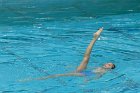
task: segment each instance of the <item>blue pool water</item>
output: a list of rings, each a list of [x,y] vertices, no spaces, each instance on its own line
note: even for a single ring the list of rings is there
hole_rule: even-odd
[[[124,11],[120,9],[120,11],[110,10],[110,13],[106,13],[102,10],[98,12],[101,9],[94,9],[90,7],[85,8],[84,2],[83,0],[82,6],[78,5],[82,10],[84,7],[87,12],[83,14],[78,10],[75,9],[73,5],[72,1],[66,6],[61,6],[61,10],[53,9],[52,10],[52,6],[47,8],[38,8],[37,4],[33,5],[33,3],[26,5],[29,2],[24,2],[22,8],[17,8],[23,4],[18,3],[5,3],[6,1],[2,3],[0,11],[2,13],[0,16],[1,20],[0,25],[0,93],[140,93],[140,31],[140,14],[137,7],[132,9],[127,6]],[[85,83],[85,78],[81,77],[62,77],[53,79],[43,80],[37,80],[26,82],[19,82],[19,80],[30,78],[36,78],[50,75],[54,74],[65,73],[73,71],[79,65],[84,53],[87,46],[92,38],[93,33],[97,31],[98,28],[104,26],[104,30],[100,38],[96,43],[91,55],[91,58],[88,67],[89,69],[100,66],[106,62],[111,61],[116,64],[116,69],[106,74],[101,78],[97,80],[93,80]],[[53,7],[58,7],[57,3],[49,2],[49,4],[56,5]],[[137,2],[133,3],[128,3],[132,6],[136,6]],[[14,4],[20,5],[15,8],[11,7],[12,5],[16,5]],[[89,12],[93,9],[97,14],[91,13]],[[107,7],[106,11],[109,11],[110,7]],[[124,12],[126,8],[129,11]],[[99,8],[96,5],[95,8]],[[68,8],[71,11],[67,11]]]

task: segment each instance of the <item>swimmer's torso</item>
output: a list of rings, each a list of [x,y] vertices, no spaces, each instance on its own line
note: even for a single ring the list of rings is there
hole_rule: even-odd
[[[103,75],[106,71],[107,73],[107,69],[101,68],[103,67],[100,67],[96,68],[97,69],[87,71],[87,70],[79,72],[77,73],[79,73],[83,76],[92,76],[98,74]]]

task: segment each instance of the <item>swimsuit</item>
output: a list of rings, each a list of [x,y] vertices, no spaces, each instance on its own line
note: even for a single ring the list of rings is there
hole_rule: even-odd
[[[91,76],[95,74],[91,71],[82,71],[79,73],[85,76]]]

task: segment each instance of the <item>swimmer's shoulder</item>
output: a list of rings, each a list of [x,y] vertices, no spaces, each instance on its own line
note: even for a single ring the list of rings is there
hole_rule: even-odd
[[[106,70],[101,67],[97,67],[93,69],[93,72],[97,74],[101,74],[106,72]]]

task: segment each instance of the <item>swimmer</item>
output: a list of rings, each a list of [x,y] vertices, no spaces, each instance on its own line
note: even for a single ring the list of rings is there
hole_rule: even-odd
[[[92,49],[95,44],[95,43],[98,39],[99,38],[102,31],[103,31],[103,27],[101,28],[100,28],[97,32],[93,34],[93,38],[90,43],[88,47],[87,48],[82,61],[81,62],[81,63],[74,72],[62,74],[57,74],[43,77],[34,79],[31,80],[44,80],[46,79],[59,77],[66,76],[77,76],[82,77],[87,76],[96,75],[95,79],[98,79],[99,78],[104,74],[112,69],[116,68],[115,67],[115,65],[111,62],[109,62],[100,67],[97,67],[97,68],[90,71],[85,71],[89,62],[90,56]],[[26,79],[25,81],[30,81]]]

